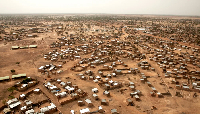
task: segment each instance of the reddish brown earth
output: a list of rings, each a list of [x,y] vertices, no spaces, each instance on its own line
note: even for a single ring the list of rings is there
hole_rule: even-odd
[[[8,100],[9,95],[13,95],[13,96],[18,98],[20,94],[28,92],[35,89],[35,88],[39,88],[46,94],[62,113],[66,114],[70,114],[70,110],[75,110],[75,113],[79,113],[80,109],[87,108],[87,105],[79,107],[77,103],[78,100],[69,103],[64,105],[60,105],[56,97],[46,89],[43,85],[45,82],[55,78],[60,79],[65,82],[70,81],[75,84],[84,91],[89,94],[85,97],[79,100],[91,99],[93,103],[94,107],[90,108],[90,111],[96,111],[100,105],[100,101],[96,101],[92,96],[92,88],[98,88],[99,92],[97,93],[100,99],[106,99],[110,104],[106,106],[102,106],[106,114],[110,114],[112,112],[110,110],[114,108],[121,114],[144,114],[148,113],[161,114],[179,114],[183,113],[192,114],[200,113],[200,111],[198,108],[200,105],[200,96],[193,98],[194,92],[182,91],[183,97],[179,97],[175,96],[176,91],[174,85],[171,85],[171,78],[164,78],[164,74],[157,64],[153,61],[149,61],[149,56],[143,61],[147,61],[155,68],[156,72],[146,70],[142,70],[137,65],[140,61],[125,59],[121,60],[131,68],[139,68],[142,73],[149,76],[154,76],[149,80],[157,90],[165,92],[167,88],[173,96],[164,96],[164,98],[151,97],[150,95],[151,89],[145,84],[141,83],[139,75],[121,75],[117,77],[112,78],[113,81],[118,81],[124,83],[134,82],[137,90],[138,89],[141,91],[143,96],[140,97],[141,101],[135,101],[134,97],[132,99],[136,106],[127,106],[126,99],[130,97],[131,90],[124,85],[121,89],[126,89],[122,95],[118,89],[110,90],[111,97],[103,96],[103,89],[96,83],[87,79],[85,81],[76,76],[76,74],[84,72],[75,72],[70,70],[72,66],[80,61],[80,59],[73,61],[67,61],[67,63],[63,65],[62,72],[61,74],[53,75],[49,78],[45,75],[43,75],[37,70],[40,66],[52,63],[57,65],[59,62],[54,62],[48,61],[43,59],[43,54],[47,53],[52,50],[49,46],[51,43],[57,41],[57,38],[62,36],[57,36],[55,31],[51,33],[40,34],[39,37],[33,38],[28,38],[18,41],[7,42],[5,46],[3,41],[0,41],[0,76],[12,76],[11,69],[15,69],[17,74],[24,73],[33,78],[38,80],[40,82],[36,86],[32,87],[26,91],[22,92],[14,91],[12,94],[6,90],[17,82],[22,81],[22,79],[6,81],[0,83],[1,90],[0,97],[0,101]],[[32,49],[26,49],[10,50],[11,46],[18,45],[31,44],[33,43],[39,46],[38,48]],[[160,78],[162,78],[165,83],[174,88],[171,89],[165,87],[165,86],[158,84],[161,82]],[[94,68],[88,68],[95,73],[97,73],[99,68],[103,68],[103,64]],[[123,29],[124,35],[118,40],[124,40],[124,37],[128,35]],[[194,47],[194,45],[186,43],[179,43],[181,44]],[[81,56],[85,58],[89,58],[91,54]],[[140,53],[145,51],[138,46]],[[152,111],[151,106],[155,106],[157,109]],[[151,35],[140,32],[137,34],[147,35]],[[166,38],[156,37],[165,40],[170,40]],[[158,73],[162,76],[158,78]],[[4,104],[0,103],[0,108]],[[19,65],[15,64],[20,61]],[[199,46],[195,46],[196,48],[200,48]],[[107,63],[105,64],[109,65],[112,63]],[[194,68],[199,71],[199,68]],[[41,39],[44,38],[44,41]],[[48,37],[51,36],[51,38]]]

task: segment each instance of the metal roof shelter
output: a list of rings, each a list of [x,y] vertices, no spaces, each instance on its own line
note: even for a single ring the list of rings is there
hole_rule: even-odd
[[[26,74],[20,74],[16,75],[12,75],[12,79],[24,77],[26,77]]]
[[[6,103],[9,105],[18,101],[18,100],[19,99],[15,98],[10,100]]]
[[[37,48],[37,45],[29,45],[29,48]]]
[[[3,112],[6,114],[10,113],[11,111],[11,109],[9,108],[4,108]]]
[[[20,49],[24,49],[28,48],[28,46],[21,46]]]
[[[81,109],[80,112],[81,114],[88,113],[90,112],[89,108],[83,108],[85,109]]]
[[[92,100],[87,99],[85,100],[88,104],[93,102],[90,101]]]
[[[11,49],[18,49],[20,47],[18,46],[12,46]]]
[[[111,113],[113,114],[117,114],[117,109],[111,109]]]
[[[0,77],[0,81],[9,80],[10,79],[9,76],[4,76],[6,77]]]
[[[9,106],[11,109],[16,107],[20,105],[22,103],[19,101],[10,105]]]
[[[28,110],[24,113],[29,114],[34,114],[35,111],[32,109]]]

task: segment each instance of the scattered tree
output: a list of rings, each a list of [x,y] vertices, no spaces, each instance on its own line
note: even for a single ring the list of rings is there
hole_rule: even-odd
[[[11,71],[11,73],[15,73],[15,70],[13,69],[9,71]]]
[[[6,100],[2,100],[2,102],[5,106],[6,103]]]
[[[11,87],[7,89],[9,92],[13,93],[14,89],[15,90],[17,89],[15,87]]]
[[[11,96],[8,97],[8,99],[12,99],[15,98],[15,97],[11,95]]]

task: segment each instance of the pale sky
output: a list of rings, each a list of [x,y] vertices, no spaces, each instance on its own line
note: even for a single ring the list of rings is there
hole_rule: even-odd
[[[196,15],[200,16],[200,0],[0,0],[0,14],[5,14],[26,13],[99,13],[118,14],[154,14],[175,15]]]

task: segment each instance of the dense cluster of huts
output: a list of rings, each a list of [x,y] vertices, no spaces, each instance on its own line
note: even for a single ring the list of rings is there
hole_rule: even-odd
[[[62,35],[57,40],[48,46],[53,50],[43,55],[45,60],[46,61],[50,61],[54,64],[48,64],[38,68],[38,72],[45,74],[49,77],[60,73],[64,70],[63,65],[68,61],[73,61],[78,60],[76,64],[71,67],[70,71],[75,72],[77,77],[84,81],[88,81],[91,83],[97,83],[103,90],[103,95],[104,95],[110,98],[112,94],[110,90],[119,90],[123,94],[123,87],[126,85],[131,92],[129,97],[126,100],[128,106],[134,106],[135,104],[133,98],[137,101],[141,101],[142,91],[138,90],[134,82],[131,81],[127,84],[112,79],[119,77],[123,77],[127,75],[132,75],[132,77],[139,76],[142,84],[151,90],[150,95],[154,97],[164,97],[164,95],[172,95],[168,89],[172,87],[176,90],[176,96],[180,96],[182,91],[189,91],[200,92],[200,71],[198,71],[200,67],[200,56],[199,58],[200,49],[198,48],[180,44],[179,42],[187,43],[196,45],[200,45],[200,41],[198,38],[198,31],[193,31],[200,29],[189,26],[189,24],[192,20],[183,21],[183,20],[158,19],[152,18],[150,22],[143,18],[139,21],[134,19],[121,21],[117,21],[111,20],[107,22],[103,21],[97,22],[93,21],[84,23],[88,28],[83,27],[83,25],[81,21],[74,24],[69,23],[65,24],[50,24],[23,22],[20,21],[20,24],[29,28],[16,29],[12,29],[11,33],[4,31],[4,29],[9,27],[5,25],[0,25],[1,34],[5,34],[0,40],[5,40],[10,41],[15,40],[19,40],[23,38],[34,38],[43,33],[56,31],[57,35]],[[95,87],[92,90],[92,97],[96,100],[100,100],[100,104],[97,111],[90,111],[90,109],[93,105],[91,99],[87,98],[84,100],[80,100],[89,94],[70,82],[64,82],[59,79],[54,79],[44,83],[44,87],[56,97],[61,105],[63,105],[76,100],[78,102],[78,106],[82,106],[86,104],[88,108],[81,109],[79,113],[104,113],[104,106],[109,105],[109,101],[106,99],[101,99],[98,95],[99,89]],[[7,108],[4,109],[4,113],[10,113],[15,108],[20,107],[21,113],[29,114],[38,113],[52,113],[57,111],[57,107],[48,98],[41,102],[35,104],[27,98],[31,93],[38,94],[44,93],[39,89],[36,89],[26,94],[21,94],[19,98],[10,99],[7,103]],[[38,83],[38,82],[32,79],[32,80],[25,83],[21,82],[17,83],[16,85],[21,92]],[[154,78],[159,79],[162,86],[166,89],[164,93],[160,91],[149,81]],[[27,46],[11,46],[12,50],[16,49],[37,48],[37,45],[31,45]],[[34,110],[35,106],[39,105],[48,102],[50,106],[46,106],[38,110]],[[19,74],[17,75],[12,75],[12,79],[26,77],[26,74]],[[154,23],[156,21],[163,22],[171,20],[170,25]],[[137,63],[135,67],[129,67],[130,64],[126,64],[126,61]],[[0,77],[0,81],[10,80],[9,75],[4,77]],[[116,114],[118,113],[117,109],[111,109],[111,113]],[[156,73],[156,76],[149,76],[146,72]],[[177,26],[177,22],[185,24],[185,27]],[[166,84],[165,79],[171,80],[171,84]],[[19,25],[14,22],[9,22],[9,25]],[[117,25],[125,24],[128,26],[114,26],[117,22]],[[55,16],[54,19],[60,21],[60,17]],[[169,39],[166,40],[156,37],[166,37]],[[104,27],[99,29],[94,29],[95,26]],[[92,35],[84,34],[92,31]],[[75,110],[71,110],[71,114],[75,114]],[[75,34],[67,33],[74,30]],[[41,20],[50,18],[44,16]],[[76,15],[73,20],[79,19]],[[55,65],[58,62],[62,62],[62,64]],[[99,22],[105,22],[104,26]],[[198,21],[194,20],[194,23],[199,23]],[[97,71],[92,71],[97,67]],[[108,24],[112,22],[112,26]]]
[[[56,96],[58,100],[61,105],[68,103],[72,101],[77,100],[86,96],[88,94],[79,88],[77,87],[79,86],[74,84],[73,86],[72,82],[68,81],[69,82],[63,82],[59,79],[55,79],[57,80],[52,80],[44,84],[45,87],[52,93]],[[57,84],[52,84],[55,83]]]
[[[50,114],[55,112],[58,111],[57,108],[43,92],[38,88],[37,88],[33,90],[32,90],[25,94],[24,93],[19,96],[19,98],[14,98],[7,101],[6,104],[7,108],[3,108],[5,109],[3,110],[5,114],[11,113],[28,114],[40,114],[38,113],[44,114],[48,114],[46,113]],[[38,101],[34,100],[34,102],[31,101],[29,97],[29,95],[33,95],[31,94],[36,95],[44,95],[46,98],[44,100]],[[44,104],[45,103],[49,103],[49,106],[47,106],[40,108],[38,108]]]

